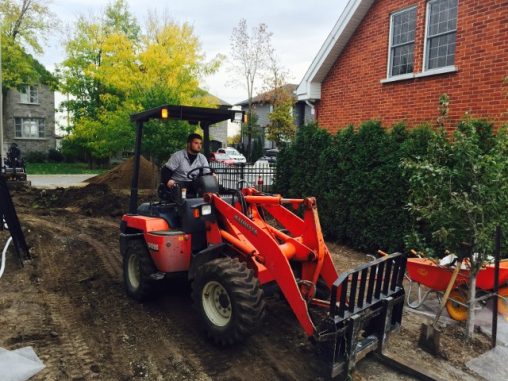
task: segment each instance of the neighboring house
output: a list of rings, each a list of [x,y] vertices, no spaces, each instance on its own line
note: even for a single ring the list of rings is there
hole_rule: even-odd
[[[6,152],[12,143],[16,143],[24,156],[27,152],[39,151],[47,153],[48,150],[56,147],[55,132],[55,102],[54,91],[44,85],[37,85],[35,86],[25,86],[19,90],[9,89],[4,99],[4,118],[3,122],[4,134],[4,152]]]
[[[508,74],[508,0],[465,1],[451,0],[350,0],[345,9],[306,73],[297,90],[297,99],[315,104],[317,120],[321,126],[333,132],[351,123],[357,125],[364,120],[375,119],[380,120],[386,128],[399,121],[405,121],[412,126],[427,121],[433,122],[437,120],[440,95],[447,93],[449,97],[449,111],[447,128],[452,128],[465,114],[488,119],[498,127],[508,121],[508,106],[507,102],[508,84],[504,81]]]
[[[273,110],[273,106],[270,102],[270,92],[266,92],[255,96],[252,100],[253,111],[257,117],[257,124],[261,129],[260,133],[263,146],[263,149],[268,149],[275,148],[275,143],[267,139],[266,138],[266,128],[269,123],[269,115]],[[313,105],[304,101],[297,101],[296,98],[293,107],[293,115],[296,125],[299,126],[313,121]],[[247,112],[249,104],[248,99],[236,104],[244,111]],[[289,93],[294,94],[295,91],[298,85],[294,84],[283,85]],[[245,146],[247,145],[247,138],[244,133],[242,137],[242,141]]]

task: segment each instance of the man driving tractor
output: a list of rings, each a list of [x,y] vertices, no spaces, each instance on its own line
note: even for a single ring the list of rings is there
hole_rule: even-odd
[[[166,187],[170,189],[174,188],[177,183],[183,188],[187,188],[187,193],[192,197],[196,195],[196,190],[194,189],[192,180],[188,176],[189,172],[197,168],[207,167],[203,169],[204,173],[209,173],[210,171],[208,162],[205,156],[200,153],[202,145],[202,136],[196,133],[193,133],[188,136],[186,148],[172,154],[168,161],[161,169],[161,182],[166,185]]]

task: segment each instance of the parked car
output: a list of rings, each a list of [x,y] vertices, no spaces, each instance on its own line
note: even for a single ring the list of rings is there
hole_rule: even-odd
[[[277,160],[277,158],[279,151],[278,149],[269,149],[267,150],[266,150],[264,155],[259,159],[261,160],[265,160],[269,163],[271,164],[275,164]]]
[[[233,159],[236,163],[246,163],[246,159],[245,156],[232,147],[224,147],[226,148],[221,148],[217,150],[217,153],[226,154],[229,158]]]
[[[218,152],[211,152],[210,155],[209,162],[212,163],[214,162],[219,163],[223,163],[229,165],[237,163],[234,159],[230,158],[227,154]]]

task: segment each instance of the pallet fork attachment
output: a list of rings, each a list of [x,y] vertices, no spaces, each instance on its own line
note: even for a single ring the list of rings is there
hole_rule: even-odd
[[[355,364],[370,352],[375,351],[381,354],[385,346],[389,334],[400,327],[404,302],[404,290],[402,284],[405,271],[406,257],[400,253],[395,253],[388,256],[381,258],[352,270],[341,274],[332,287],[329,316],[318,328],[314,338],[320,347],[322,353],[327,359],[331,365],[331,378],[346,379],[349,372],[354,368]]]

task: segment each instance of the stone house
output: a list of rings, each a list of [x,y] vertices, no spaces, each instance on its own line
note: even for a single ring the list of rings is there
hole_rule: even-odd
[[[373,119],[380,120],[386,128],[397,122],[404,121],[411,126],[424,122],[435,122],[438,116],[439,98],[445,93],[449,97],[447,129],[451,130],[465,114],[490,120],[498,127],[508,122],[508,109],[507,102],[508,84],[505,79],[508,74],[508,2],[504,0],[467,1],[445,0],[350,0],[305,75],[296,92],[299,100],[314,104],[319,125],[332,132],[342,129],[350,123],[357,125],[363,121]]]
[[[39,151],[47,153],[47,150],[56,148],[55,129],[55,98],[54,91],[45,85],[40,84],[33,86],[24,86],[19,90],[9,89],[4,97],[3,117],[4,139],[4,151],[6,153],[11,143],[16,143],[24,156],[29,152]]]

